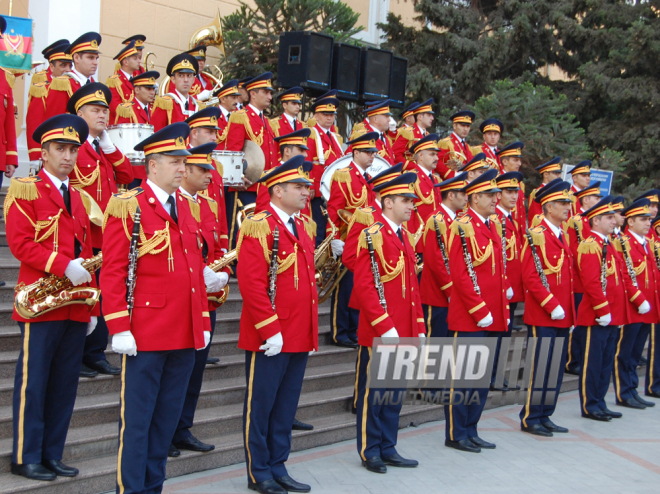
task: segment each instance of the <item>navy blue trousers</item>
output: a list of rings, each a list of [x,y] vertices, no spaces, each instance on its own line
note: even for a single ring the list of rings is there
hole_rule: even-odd
[[[518,303],[509,303],[510,309],[510,314],[508,327],[506,332],[498,332],[490,331],[486,333],[488,337],[497,337],[497,343],[494,357],[493,368],[491,376],[491,384],[494,384],[495,382],[497,370],[499,363],[499,356],[501,348],[502,338],[505,337],[511,337],[513,324],[513,319],[516,308]]]
[[[348,307],[353,288],[353,272],[347,271],[331,295],[331,329],[334,343],[343,342],[357,341],[357,330],[359,322],[359,310]]]
[[[619,326],[591,326],[587,327],[579,326],[584,336],[583,346],[581,353],[584,357],[582,368],[579,378],[579,384],[581,409],[582,415],[604,410],[607,406],[604,399],[608,389],[613,367]]]
[[[327,218],[322,211],[324,200],[322,196],[320,197],[316,197],[310,201],[310,207],[313,221],[316,223],[317,227],[315,241],[316,248],[320,245],[326,237]]]
[[[638,394],[637,389],[639,382],[637,371],[637,366],[641,357],[646,340],[651,330],[652,325],[643,323],[636,323],[624,326],[619,329],[615,357],[613,372],[613,378],[616,400],[617,404],[627,400]]]
[[[532,326],[528,336],[528,350],[530,346],[529,337],[544,338],[552,338],[548,353],[547,362],[543,363],[539,362],[539,356],[541,348],[541,341],[537,340],[532,370],[528,387],[526,402],[519,415],[523,426],[530,427],[536,424],[547,423],[555,410],[562,383],[566,361],[569,335],[569,329],[552,327]],[[556,384],[548,385],[549,378],[553,356],[556,351],[562,352]],[[542,387],[538,388],[535,384],[538,380],[539,365],[545,368]],[[562,346],[558,345],[557,338],[564,338]],[[532,401],[538,399],[540,394],[540,403],[535,405]]]
[[[578,326],[569,334],[568,353],[566,367],[566,371],[578,372],[581,366],[582,358],[581,350],[584,344],[583,338],[584,336],[584,330],[578,331]],[[583,297],[583,293],[574,293],[574,302],[576,313]]]
[[[396,448],[399,425],[399,416],[402,406],[402,399],[406,391],[399,389],[367,388],[368,370],[371,358],[372,348],[360,346],[356,364],[357,392],[355,401],[357,410],[356,416],[357,438],[357,450],[362,460],[367,460],[373,457],[388,457],[397,453]],[[379,399],[389,395],[393,403],[380,403]]]
[[[246,381],[247,385],[244,406],[243,429],[245,454],[249,482],[257,483],[288,475],[285,464],[291,449],[291,432],[302,387],[305,369],[308,357],[308,352],[282,353],[272,357],[265,356],[264,352],[246,352]]]
[[[456,389],[452,387],[451,392],[452,398],[455,391],[462,393],[464,398],[462,402],[444,406],[446,421],[446,439],[453,441],[458,441],[478,436],[477,429],[478,422],[485,406],[489,390],[488,387],[480,388]],[[484,337],[488,336],[489,331],[465,332],[455,331],[449,330],[448,336],[455,338],[471,338]],[[471,400],[475,400],[471,404],[467,404]],[[478,394],[478,399],[473,397]]]
[[[138,352],[136,357],[123,355],[122,366],[122,384],[120,396],[119,439],[117,481],[117,494],[133,494],[160,493],[165,479],[168,450],[180,416],[194,362],[194,349],[182,349],[182,350]]]
[[[237,216],[239,212],[243,207],[256,202],[257,193],[255,192],[243,191],[245,192],[230,191],[228,187],[224,187],[226,212],[229,246],[230,251],[235,248],[238,232]]]
[[[13,447],[12,462],[18,464],[28,464],[39,463],[43,460],[61,460],[76,396],[87,323],[64,320],[29,323],[18,322],[22,338],[22,346],[17,363],[13,394]]]
[[[106,360],[105,350],[107,349],[109,338],[109,334],[107,325],[103,316],[103,297],[101,296],[99,303],[101,314],[98,318],[97,324],[94,330],[90,335],[86,337],[82,363],[86,365],[93,364],[101,360]],[[99,283],[100,273],[100,267],[95,273],[98,287]],[[97,255],[102,249],[94,249],[94,255]]]
[[[211,331],[211,342],[203,349],[195,351],[195,361],[189,382],[181,415],[172,443],[176,443],[184,440],[192,436],[190,429],[193,425],[193,422],[198,400],[200,395],[206,363],[210,351],[217,315],[216,311],[210,311]]]
[[[647,356],[648,362],[646,370],[645,393],[648,395],[652,393],[660,394],[660,324],[653,324],[650,333],[650,337]]]
[[[448,331],[447,314],[448,316],[448,307],[437,307],[423,304],[423,311],[425,319],[425,323],[427,332],[427,337],[447,337]]]

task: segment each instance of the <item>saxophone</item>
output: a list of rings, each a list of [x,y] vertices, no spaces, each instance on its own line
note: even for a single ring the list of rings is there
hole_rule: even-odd
[[[228,252],[221,258],[211,263],[208,267],[213,271],[217,273],[235,261],[237,257],[236,249]],[[229,285],[228,284],[218,292],[214,293],[208,294],[208,300],[214,304],[217,308],[224,304],[226,301],[230,291]]]
[[[479,295],[481,294],[480,288],[478,284],[476,273],[473,266],[472,259],[471,255],[468,249],[464,231],[462,227],[458,226],[459,234],[463,251],[464,259],[467,267],[468,273],[470,277],[476,294]]]
[[[633,267],[631,258],[630,257],[621,232],[617,232],[617,236],[620,242],[622,249],[623,255],[628,272],[634,286],[638,288],[638,283],[636,275]]]
[[[18,314],[25,319],[31,319],[61,307],[73,304],[85,304],[93,308],[100,299],[100,289],[83,285],[75,287],[67,277],[62,278],[52,275],[43,277],[28,285],[22,282],[15,287],[16,292],[14,305]],[[102,252],[97,255],[84,261],[80,264],[93,276],[95,271],[102,265]]]
[[[660,256],[658,252],[658,248],[656,246],[654,241],[653,250],[655,259],[658,270],[660,270]]]

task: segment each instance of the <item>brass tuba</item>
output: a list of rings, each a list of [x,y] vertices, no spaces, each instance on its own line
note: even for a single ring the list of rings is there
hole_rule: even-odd
[[[228,252],[221,258],[215,261],[208,266],[211,270],[217,273],[229,265],[237,259],[236,249]],[[230,288],[228,284],[219,292],[208,294],[208,300],[218,307],[224,304],[229,294]]]
[[[93,308],[100,299],[101,290],[97,288],[86,286],[73,286],[72,282],[66,277],[61,278],[54,275],[50,275],[41,278],[30,284],[19,283],[15,288],[15,307],[19,315],[27,319],[31,319],[61,307],[73,304],[85,304]],[[102,265],[102,251],[99,254],[89,259],[84,260],[81,265],[93,276],[95,271]]]

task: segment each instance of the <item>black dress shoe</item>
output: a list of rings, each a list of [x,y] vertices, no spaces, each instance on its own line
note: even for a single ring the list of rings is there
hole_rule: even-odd
[[[98,372],[95,370],[91,369],[85,365],[81,363],[81,368],[79,373],[80,377],[93,378],[97,376]]]
[[[293,479],[288,475],[281,477],[273,479],[284,489],[289,492],[297,492],[306,493],[311,491],[311,486],[303,483],[298,482]]]
[[[521,389],[520,386],[516,385],[515,386],[511,386],[508,380],[505,378],[503,381],[503,385],[507,388],[512,391],[519,390]]]
[[[620,418],[624,415],[622,413],[613,411],[605,407],[606,408],[602,410],[603,412],[604,413],[612,418]]]
[[[643,399],[639,394],[635,394],[634,397],[634,399],[643,405],[647,407],[654,407],[656,403]]]
[[[635,399],[634,398],[630,398],[626,400],[621,402],[618,402],[617,405],[633,409],[636,409],[641,410],[646,409],[646,406],[641,403]]]
[[[504,384],[502,387],[498,387],[493,383],[491,383],[490,386],[490,391],[496,391],[507,392],[511,390],[506,386]]]
[[[262,494],[286,494],[287,491],[278,483],[274,479],[271,479],[258,483],[248,482],[248,489],[256,491]]]
[[[650,392],[646,392],[645,395],[651,397],[656,398],[660,398],[660,393]]]
[[[383,474],[387,472],[387,468],[381,457],[377,456],[362,461],[362,465],[370,472],[379,473]]]
[[[174,443],[174,446],[179,449],[201,452],[207,452],[211,451],[215,449],[214,445],[204,443],[199,440],[192,435],[187,438],[181,441]]]
[[[6,284],[6,282],[4,281],[0,281],[0,287],[5,286]]]
[[[547,421],[542,423],[541,425],[548,430],[554,433],[568,433],[569,429],[555,424],[550,420]]]
[[[304,423],[294,418],[294,420],[292,426],[292,430],[299,430],[310,431],[314,429],[314,426],[310,424]]]
[[[56,479],[56,474],[52,471],[39,464],[19,464],[11,463],[11,474],[18,475],[34,480],[47,481],[52,481]]]
[[[90,363],[89,368],[96,371],[100,374],[113,375],[121,375],[121,369],[113,366],[105,359],[101,359],[93,363]]]
[[[75,477],[79,472],[78,468],[70,467],[64,464],[59,460],[42,460],[42,465],[54,473],[58,476],[69,477]]]
[[[476,453],[481,453],[481,448],[477,446],[469,439],[465,439],[458,441],[452,441],[446,438],[445,442],[445,446],[462,451]]]
[[[180,450],[176,448],[172,443],[169,447],[168,453],[168,457],[170,457],[175,458],[180,456]]]
[[[475,445],[483,449],[495,449],[496,447],[497,446],[493,443],[488,442],[477,436],[469,438],[469,440]]]
[[[207,357],[206,364],[206,365],[210,365],[217,364],[220,360],[219,358],[215,357]]]
[[[512,325],[512,331],[518,331],[522,330],[522,326],[516,325]]]
[[[348,348],[354,349],[358,348],[358,344],[350,340],[346,340],[348,341],[338,341],[333,344],[336,346]]]
[[[410,459],[406,459],[402,457],[397,453],[393,455],[388,457],[382,457],[382,462],[389,466],[405,468],[413,468],[418,466],[418,461]]]
[[[644,366],[648,364],[648,360],[643,356],[641,356],[638,363],[638,366]]]
[[[581,369],[579,368],[567,368],[565,371],[566,375],[567,374],[578,376],[580,375]]]
[[[602,411],[595,411],[597,412],[587,413],[582,413],[582,417],[587,418],[592,420],[608,422],[611,421],[612,417],[604,412]]]
[[[540,424],[534,424],[530,426],[525,426],[521,425],[521,431],[534,435],[545,437],[553,437],[553,433],[547,428]]]

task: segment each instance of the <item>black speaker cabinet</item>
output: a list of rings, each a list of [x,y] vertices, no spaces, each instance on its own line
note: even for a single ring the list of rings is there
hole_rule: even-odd
[[[361,49],[355,46],[339,43],[334,44],[332,79],[332,88],[338,90],[338,98],[343,100],[358,101],[359,97],[360,83],[360,63]]]
[[[393,59],[393,53],[389,51],[371,48],[363,48],[361,54],[360,95],[360,100],[365,101],[381,100],[389,98]]]
[[[280,33],[277,82],[280,87],[287,87],[300,86],[304,88],[316,89],[326,91],[331,88],[332,63],[334,38],[330,36],[311,32],[294,31]]]
[[[393,61],[390,88],[390,94],[389,98],[391,99],[390,106],[396,108],[404,108],[407,74],[407,59],[394,56]]]

